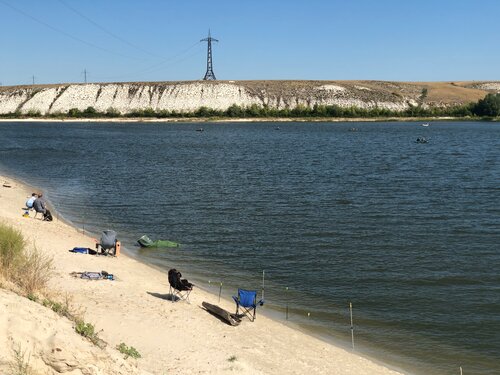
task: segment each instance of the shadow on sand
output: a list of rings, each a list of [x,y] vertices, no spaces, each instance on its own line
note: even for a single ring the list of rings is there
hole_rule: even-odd
[[[150,295],[164,300],[173,301],[177,301],[181,299],[179,297],[169,293],[165,294],[162,294],[154,292],[146,292]]]

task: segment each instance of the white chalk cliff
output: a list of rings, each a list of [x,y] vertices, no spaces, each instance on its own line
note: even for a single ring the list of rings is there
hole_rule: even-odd
[[[111,110],[124,114],[137,110],[151,109],[155,111],[164,110],[182,112],[192,112],[204,106],[212,109],[225,110],[233,104],[247,107],[252,105],[267,106],[278,109],[293,108],[298,106],[335,105],[346,107],[354,106],[362,108],[383,108],[400,111],[414,105],[437,106],[461,104],[482,98],[488,92],[498,92],[499,82],[472,83],[468,82],[415,83],[372,81],[189,81],[185,82],[117,83],[67,84],[0,87],[0,114],[19,112],[23,114],[38,112],[42,114],[66,113],[73,108],[81,110],[91,107],[100,112]]]

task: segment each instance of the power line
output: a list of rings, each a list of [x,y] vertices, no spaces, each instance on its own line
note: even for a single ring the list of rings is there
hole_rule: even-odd
[[[184,57],[177,60],[171,62],[167,64],[164,64],[164,66],[158,67],[154,69],[149,69],[149,70],[145,72],[141,72],[140,74],[148,73],[152,73],[157,72],[164,68],[164,67],[169,66],[180,63],[194,56],[201,54],[204,51],[200,50],[198,50]]]
[[[55,27],[54,27],[47,23],[27,13],[22,10],[15,7],[3,0],[0,0],[0,4],[1,3],[15,11],[52,30],[74,40],[86,45],[100,50],[105,52],[127,58],[137,59],[136,58],[116,52],[107,49],[86,41]]]
[[[166,59],[161,62],[140,70],[130,73],[114,76],[98,76],[98,79],[107,79],[105,80],[119,79],[124,77],[128,77],[142,74],[155,72],[161,70],[164,66],[176,64],[185,60],[195,55],[200,53],[201,51],[197,51],[182,58],[175,60],[179,57],[185,54],[198,45],[202,42],[196,42],[187,48],[172,56]]]
[[[196,51],[180,59],[176,59],[191,50],[194,47],[200,44],[201,44],[201,42],[197,42],[192,45],[191,46],[175,55],[174,55],[167,59],[161,62],[137,72],[136,73],[136,74],[140,74],[150,72],[154,72],[159,70],[163,66],[171,65],[184,61],[189,58],[201,52],[202,51]]]
[[[160,56],[132,43],[117,35],[110,31],[79,11],[62,0],[57,0],[62,4],[73,12],[93,25],[112,37],[131,47],[141,51],[149,55],[154,57],[161,58]]]
[[[82,39],[51,25],[44,21],[12,5],[5,0],[0,0],[0,3],[14,11],[56,32],[85,45],[111,54],[133,59],[138,59],[137,57],[133,57],[101,47],[100,46]],[[131,74],[124,74],[119,76],[109,77],[100,77],[100,79],[118,79],[122,77],[134,75],[140,75],[153,72],[160,70],[165,66],[179,63],[201,52],[202,51],[197,51],[184,57],[179,59],[183,55],[187,53],[193,48],[201,43],[201,41],[193,44],[187,48],[174,55],[146,68],[142,69]],[[101,26],[97,23],[74,8],[65,3],[63,0],[57,0],[62,4],[83,18],[111,36],[132,47],[140,50],[151,55],[158,56],[151,53],[131,43]],[[83,73],[85,82],[87,82],[87,70],[85,69]],[[33,76],[32,82],[34,83],[35,77]]]

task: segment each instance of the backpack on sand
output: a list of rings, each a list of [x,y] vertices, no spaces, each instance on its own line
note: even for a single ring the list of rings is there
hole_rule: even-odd
[[[45,221],[53,221],[53,217],[50,211],[48,210],[46,210],[46,214],[45,212],[43,219]]]

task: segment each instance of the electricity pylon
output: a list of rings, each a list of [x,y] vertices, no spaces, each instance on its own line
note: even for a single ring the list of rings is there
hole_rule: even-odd
[[[208,43],[207,56],[207,69],[206,73],[204,77],[204,80],[216,80],[215,74],[214,74],[213,70],[212,57],[212,53],[211,42],[213,41],[218,42],[218,40],[214,38],[212,38],[210,34],[210,30],[209,29],[208,36],[208,37],[201,40],[201,42],[207,41],[206,42]]]

